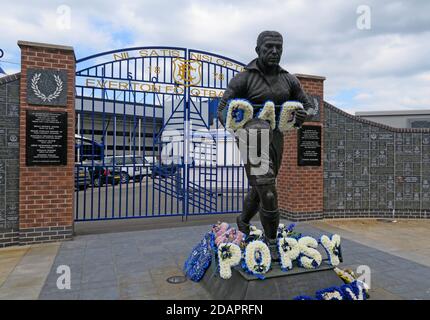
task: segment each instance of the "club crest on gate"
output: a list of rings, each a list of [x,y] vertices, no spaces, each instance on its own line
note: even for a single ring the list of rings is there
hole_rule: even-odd
[[[202,62],[194,60],[187,60],[183,58],[174,58],[172,61],[173,75],[174,81],[181,85],[187,86],[191,86],[200,85],[202,78]]]

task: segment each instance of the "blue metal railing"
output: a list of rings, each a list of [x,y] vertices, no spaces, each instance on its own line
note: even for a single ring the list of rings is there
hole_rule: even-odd
[[[136,47],[104,52],[77,60],[76,109],[77,117],[76,134],[87,138],[91,143],[91,157],[77,157],[75,168],[76,202],[75,221],[86,221],[169,216],[181,216],[185,219],[191,215],[233,213],[240,212],[244,194],[248,187],[243,167],[240,163],[234,141],[219,125],[213,110],[214,94],[222,94],[229,81],[243,66],[240,62],[219,55],[197,50],[175,47]],[[193,75],[201,81],[193,87],[186,81],[178,83],[173,64],[176,58],[197,62],[198,68]],[[136,88],[143,83],[152,83],[153,87],[170,86],[169,91],[151,90],[143,91]],[[162,157],[170,147],[174,162],[170,163]],[[197,97],[192,88],[198,88],[200,93]],[[165,139],[172,133],[173,140]],[[199,55],[203,56],[202,60],[194,59]],[[189,74],[190,70],[186,68],[181,70]],[[83,146],[76,145],[78,151]]]

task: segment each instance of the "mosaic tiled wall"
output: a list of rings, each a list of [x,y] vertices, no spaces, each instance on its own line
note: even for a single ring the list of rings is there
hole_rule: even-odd
[[[0,247],[14,243],[17,235],[16,231],[18,228],[18,216],[19,164],[19,76],[15,75],[0,78]]]
[[[324,172],[324,217],[393,217],[428,218],[430,211],[430,129],[396,129],[352,116],[325,102],[324,127],[324,146],[323,150]]]

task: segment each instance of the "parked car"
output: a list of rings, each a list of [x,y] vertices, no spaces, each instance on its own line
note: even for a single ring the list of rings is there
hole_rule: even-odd
[[[82,135],[75,134],[75,162],[78,163],[91,160],[96,160],[98,161],[103,159],[104,155],[104,147],[103,143],[95,141],[88,137],[80,136]]]
[[[152,171],[152,166],[150,162],[145,158],[138,156],[128,155],[123,156],[107,157],[104,158],[105,167],[113,168],[114,172],[119,174],[121,184],[122,183],[128,183],[129,179],[137,180],[141,179],[144,175],[151,175]]]
[[[78,169],[79,171],[80,179],[84,185],[85,182],[86,187],[92,185],[93,187],[97,187],[102,186],[107,183],[113,185],[118,183],[120,179],[120,173],[114,174],[112,168],[108,168],[107,166],[103,166],[102,161],[92,161],[88,160],[81,163],[75,163],[75,177]]]
[[[79,166],[74,166],[74,171],[75,189],[79,190],[81,189],[85,189],[89,186],[91,185],[91,176],[87,168]]]
[[[108,166],[103,164],[101,161],[94,161],[93,165],[91,161],[91,166],[87,168],[89,170],[93,186],[96,187],[102,186],[107,183],[108,184],[114,185],[120,182],[120,174]]]

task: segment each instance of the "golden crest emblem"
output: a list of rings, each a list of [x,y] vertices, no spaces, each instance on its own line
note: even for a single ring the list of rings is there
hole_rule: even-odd
[[[202,62],[195,60],[187,60],[183,58],[174,58],[172,61],[173,75],[173,79],[177,84],[187,86],[195,86],[200,84],[202,79]]]

